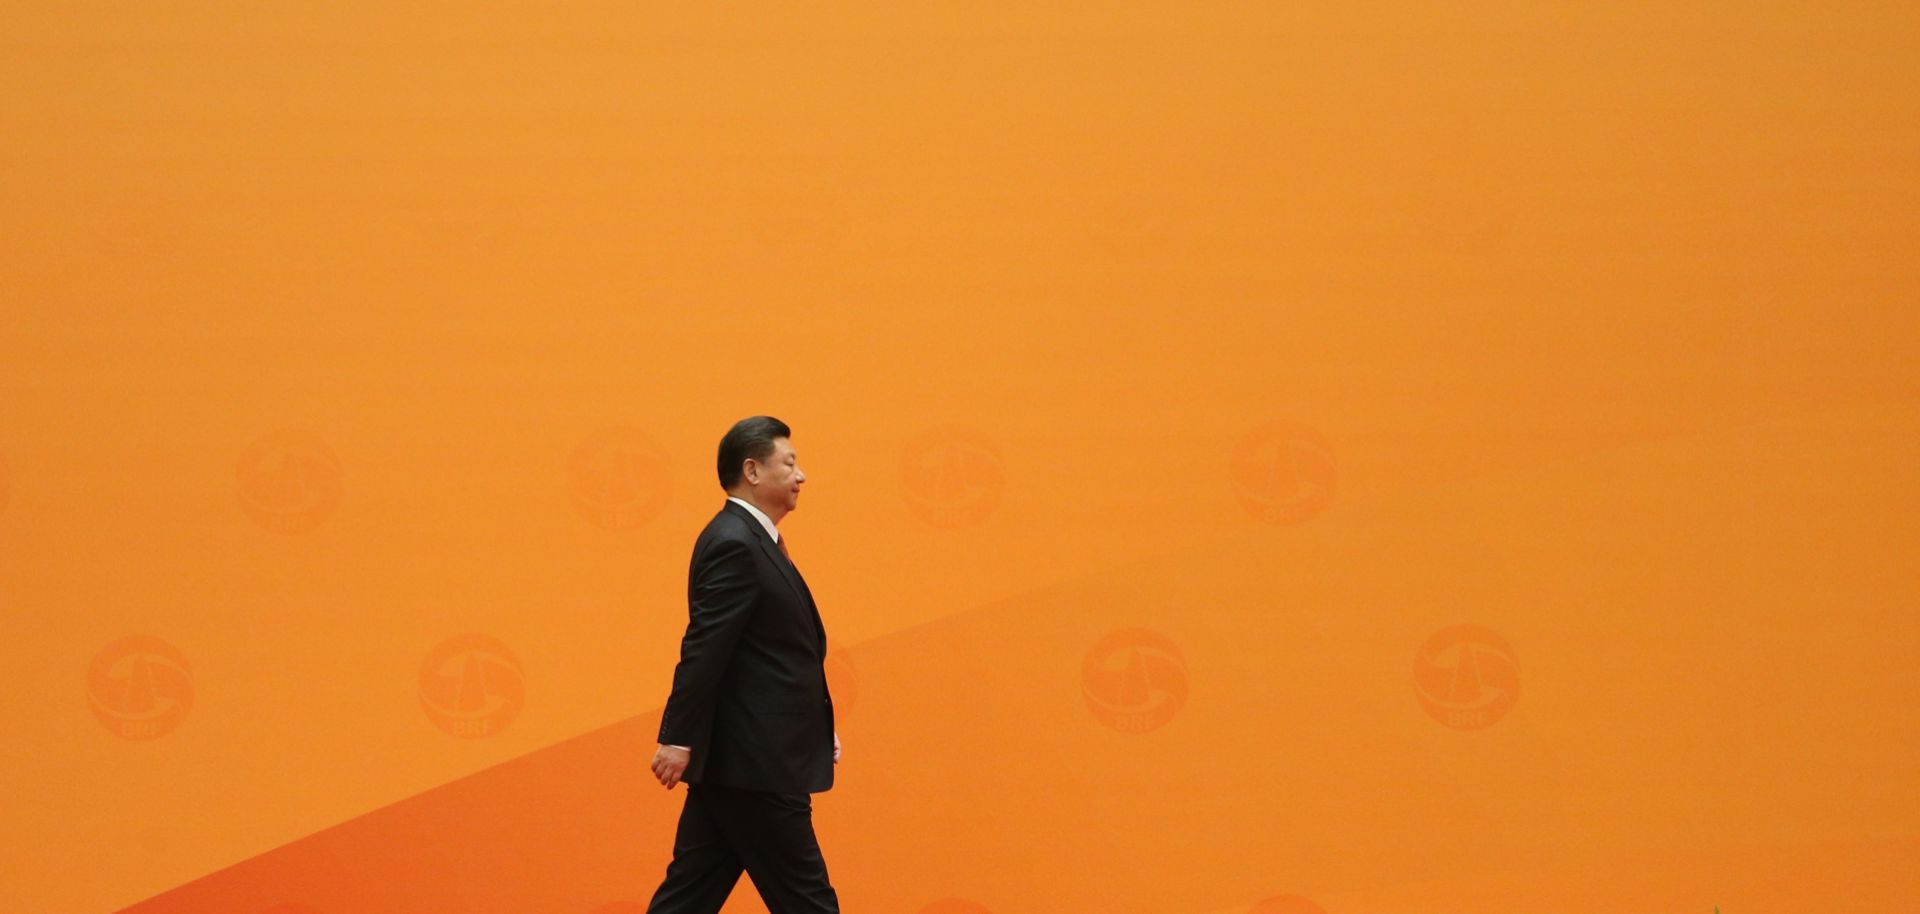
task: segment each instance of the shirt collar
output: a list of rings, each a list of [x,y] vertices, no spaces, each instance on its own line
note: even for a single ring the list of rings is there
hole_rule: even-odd
[[[752,504],[736,496],[729,496],[728,500],[742,506],[757,519],[776,543],[779,541],[779,535],[775,523],[768,518],[765,514]]]

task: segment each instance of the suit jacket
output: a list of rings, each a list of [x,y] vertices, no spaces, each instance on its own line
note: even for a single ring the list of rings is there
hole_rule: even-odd
[[[688,587],[689,620],[657,739],[663,744],[688,746],[692,753],[682,781],[784,793],[811,793],[829,790],[833,781],[833,710],[824,675],[826,639],[823,623],[804,580],[761,524],[745,509],[729,500],[700,533],[693,548]]]

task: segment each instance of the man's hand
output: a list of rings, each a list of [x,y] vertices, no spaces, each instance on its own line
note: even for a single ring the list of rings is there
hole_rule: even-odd
[[[836,731],[834,735],[833,748],[833,760],[836,764],[839,762],[841,754],[841,743]]]
[[[678,783],[688,765],[690,758],[690,751],[678,747],[661,744],[657,750],[651,766],[653,773],[664,787],[671,789]]]

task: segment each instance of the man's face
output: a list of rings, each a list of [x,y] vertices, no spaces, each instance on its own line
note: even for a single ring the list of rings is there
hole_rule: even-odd
[[[757,504],[782,506],[788,513],[796,508],[801,485],[807,478],[797,465],[797,455],[788,438],[780,437],[773,440],[773,451],[764,463],[749,459],[746,468],[746,474]]]

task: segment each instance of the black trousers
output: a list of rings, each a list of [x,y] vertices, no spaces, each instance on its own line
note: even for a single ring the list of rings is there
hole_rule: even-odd
[[[713,785],[688,784],[667,874],[647,907],[648,914],[714,914],[721,909],[744,868],[771,914],[838,914],[840,908],[812,827],[810,794],[771,793]]]

